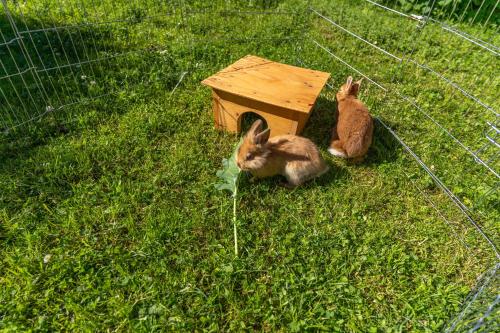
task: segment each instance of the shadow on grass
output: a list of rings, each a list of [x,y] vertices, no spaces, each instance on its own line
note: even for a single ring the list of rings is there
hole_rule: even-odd
[[[129,37],[143,20],[128,17],[126,22],[119,24],[78,24],[59,20],[56,25],[51,18],[27,12],[21,17],[13,14],[13,19],[23,40],[17,40],[13,29],[5,16],[0,15],[0,28],[2,32],[0,43],[0,56],[2,60],[0,71],[0,160],[4,161],[11,158],[24,158],[30,155],[30,151],[57,137],[77,132],[82,122],[89,123],[89,110],[93,113],[101,121],[110,115],[128,110],[128,104],[136,99],[130,96],[132,87],[140,87],[142,99],[147,98],[148,93],[157,89],[171,91],[178,83],[180,71],[170,52],[161,53],[154,48],[129,45]],[[128,94],[117,94],[126,90]]]
[[[330,186],[336,183],[343,182],[351,176],[346,166],[365,166],[369,167],[385,163],[391,163],[397,160],[401,152],[401,146],[391,133],[375,119],[374,121],[375,125],[373,141],[364,162],[356,165],[342,159],[337,163],[326,162],[330,165],[330,170],[327,174],[303,184],[300,188],[310,188],[316,186]],[[319,146],[321,150],[326,150],[331,140],[331,131],[336,121],[337,105],[335,101],[323,97],[319,97],[314,110],[302,134],[305,137],[309,138]],[[274,187],[278,187],[280,182],[285,181],[284,177],[279,176],[258,180],[256,184],[263,184],[267,190]],[[243,133],[255,120],[261,118],[253,114],[249,114],[242,123]],[[249,182],[250,176],[243,176],[241,185],[246,186],[254,186]],[[391,122],[384,119],[383,122],[392,128]],[[338,158],[333,157],[334,160]]]
[[[310,118],[303,131],[302,135],[310,139],[322,149],[326,149],[330,143],[331,137],[331,132],[336,120],[337,107],[337,103],[333,100],[328,99],[320,96],[317,100]]]
[[[367,157],[363,163],[368,166],[385,163],[391,163],[397,160],[402,153],[401,145],[391,133],[376,119],[374,119],[374,130],[373,141],[368,153]],[[394,128],[393,124],[389,121],[385,119],[381,119],[391,128]]]

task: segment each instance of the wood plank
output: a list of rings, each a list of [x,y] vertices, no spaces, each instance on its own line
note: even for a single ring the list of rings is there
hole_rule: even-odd
[[[292,66],[275,62],[255,56],[250,55],[243,58],[212,76],[202,81],[202,83],[215,89],[224,91],[256,101],[261,101],[273,105],[305,113],[309,113],[312,109],[317,98],[329,77],[328,73]]]
[[[214,100],[217,105],[217,110],[214,109],[214,116],[218,117],[217,123],[219,128],[223,128],[230,132],[241,132],[241,123],[242,117],[245,113],[252,112],[264,118],[271,131],[270,135],[271,137],[284,134],[298,134],[297,131],[299,125],[298,121],[300,116],[307,116],[307,114],[285,109],[278,107],[240,97],[223,91],[213,90],[213,96]]]

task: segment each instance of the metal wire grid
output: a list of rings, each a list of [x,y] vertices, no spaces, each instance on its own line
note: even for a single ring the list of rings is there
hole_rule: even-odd
[[[462,309],[459,314],[450,321],[445,327],[444,332],[474,332],[478,331],[487,332],[497,332],[499,327],[498,318],[498,306],[500,299],[499,280],[500,276],[498,272],[500,264],[496,264],[479,277],[476,285],[473,291],[471,291],[465,301]]]
[[[410,96],[395,89],[391,89],[357,69],[323,43],[313,38],[311,39],[312,43],[325,53],[364,77],[373,84],[385,92],[390,92],[396,95],[399,99],[407,102],[411,105],[466,153],[472,157],[487,173],[491,174],[493,181],[489,194],[495,192],[498,186],[499,168],[497,161],[499,155],[498,132],[498,113],[493,106],[487,104],[474,94],[470,92],[444,75],[435,70],[429,65],[419,62],[411,56],[416,46],[407,54],[397,55],[373,43],[339,24],[330,18],[320,13],[317,9],[311,8],[311,10],[316,16],[329,23],[336,28],[376,50],[391,58],[395,61],[395,65],[400,67],[404,66],[413,65],[434,75],[446,85],[445,89],[450,90],[453,98],[457,92],[470,101],[469,106],[464,113],[468,113],[472,107],[481,109],[492,114],[483,117],[490,120],[484,121],[484,128],[483,132],[474,133],[476,137],[475,139],[479,139],[474,148],[460,137],[447,128],[447,125],[442,123],[428,110],[420,105],[416,98]],[[421,30],[431,20],[420,17],[417,29],[417,34],[422,34]],[[401,13],[402,16],[413,19],[416,17]],[[469,210],[464,204],[463,207],[465,211]],[[476,76],[474,84],[480,78]],[[378,6],[384,10],[388,7]],[[374,4],[372,0],[367,3]],[[390,11],[398,13],[394,9]],[[488,150],[489,154],[485,154]],[[463,36],[459,34],[456,36]]]
[[[4,72],[0,77],[0,97],[2,108],[0,115],[0,126],[6,131],[28,124],[51,113],[117,93],[126,82],[125,78],[120,82],[99,82],[98,78],[106,77],[103,73],[114,70],[117,65],[126,66],[127,62],[117,60],[135,55],[145,50],[136,47],[128,29],[105,29],[111,25],[120,25],[124,27],[134,23],[145,25],[152,19],[175,15],[178,6],[174,6],[172,1],[147,1],[133,4],[130,11],[123,13],[116,11],[111,1],[96,2],[80,0],[67,2],[64,7],[60,2],[48,1],[41,2],[39,7],[15,1],[11,3],[1,0],[7,25],[0,28],[0,67]],[[103,37],[116,40],[125,39],[126,51],[114,49]],[[166,74],[183,79],[185,74],[180,71]],[[62,20],[75,24],[58,24]],[[152,31],[145,26],[146,32]]]
[[[445,328],[447,332],[467,329],[473,332],[484,327],[488,320],[498,309],[498,264],[500,257],[496,244],[483,229],[480,222],[482,212],[475,206],[486,197],[494,197],[498,194],[499,180],[498,157],[500,153],[497,95],[488,102],[471,89],[482,77],[473,77],[470,84],[466,86],[455,79],[450,68],[436,68],[419,60],[416,52],[419,42],[425,42],[426,27],[433,25],[441,27],[442,33],[469,45],[496,62],[500,48],[489,39],[485,40],[463,31],[466,7],[462,14],[457,12],[458,0],[452,1],[448,17],[458,17],[454,25],[431,18],[436,1],[430,0],[422,13],[408,14],[398,10],[397,2],[364,0],[366,5],[402,18],[415,24],[409,35],[414,42],[409,48],[395,52],[372,40],[344,22],[343,7],[334,15],[326,14],[312,1],[308,1],[308,14],[311,20],[321,20],[348,37],[356,40],[389,59],[396,70],[385,80],[368,74],[326,42],[304,30],[304,44],[297,47],[297,63],[304,65],[310,63],[303,52],[310,43],[324,56],[333,59],[359,75],[384,92],[411,106],[429,121],[460,150],[477,164],[490,187],[471,207],[462,200],[415,150],[390,124],[379,118],[378,122],[391,133],[413,159],[448,197],[465,218],[482,236],[490,246],[497,262],[478,282],[476,289],[471,293],[462,312]],[[180,1],[157,1],[133,2],[131,11],[124,13],[115,11],[110,2],[99,8],[94,0],[70,2],[70,10],[50,1],[45,3],[46,8],[26,8],[19,2],[9,3],[5,0],[1,0],[10,29],[0,28],[0,50],[5,54],[0,59],[0,66],[4,72],[0,77],[0,97],[4,111],[0,115],[0,122],[7,131],[34,121],[50,113],[116,93],[127,80],[103,86],[93,80],[116,66],[115,59],[133,55],[145,50],[135,47],[132,34],[127,30],[107,37],[126,40],[127,51],[114,49],[103,41],[103,36],[110,31],[100,29],[110,25],[136,23],[146,25],[157,18],[172,17],[172,22],[188,36],[187,27],[194,16],[210,15],[215,9],[211,6],[192,6]],[[406,69],[424,71],[433,75],[453,98],[459,97],[469,105],[464,113],[481,110],[486,114],[483,130],[475,133],[472,143],[452,131],[426,107],[421,105],[421,99],[399,89],[397,76]],[[220,15],[273,15],[290,16],[294,13],[274,9],[276,1],[262,1],[263,9],[257,10],[250,6],[242,9],[231,5],[219,11]],[[192,38],[189,42],[202,43],[208,40],[224,43],[233,40],[294,39],[288,36],[269,37],[227,36],[211,36],[197,41]],[[37,13],[39,17],[56,12],[71,24],[58,24],[58,18],[52,14],[45,23],[40,21],[34,26],[24,14],[25,9]],[[197,66],[192,65],[169,74],[174,77],[172,93],[177,89],[189,71],[195,70]],[[486,28],[498,7],[498,0],[482,25]],[[421,190],[427,201],[440,213],[439,207]],[[483,7],[484,1],[469,23],[473,24]],[[47,48],[42,49],[40,39],[47,42]],[[443,215],[443,220],[453,228],[453,224]],[[90,36],[91,44],[85,43],[84,38]],[[63,89],[57,89],[59,81]],[[491,302],[491,294],[497,295]],[[7,68],[15,68],[14,73]],[[479,72],[486,68],[486,63]]]
[[[484,277],[479,279],[477,286],[470,294],[461,313],[446,326],[445,332],[459,331],[496,330],[499,324],[490,318],[497,318],[499,297],[498,278],[498,269],[500,257],[496,244],[483,229],[479,221],[485,217],[476,205],[489,195],[495,198],[498,193],[499,171],[498,157],[500,153],[498,133],[498,112],[495,105],[485,101],[469,88],[479,81],[486,64],[484,63],[477,76],[471,78],[471,84],[466,87],[452,79],[449,68],[441,70],[419,60],[416,53],[419,42],[425,41],[425,33],[429,25],[439,26],[443,32],[470,45],[470,52],[482,52],[491,63],[496,64],[499,48],[490,42],[493,36],[488,40],[482,40],[463,31],[456,27],[432,18],[432,11],[436,1],[430,0],[426,7],[426,12],[418,14],[407,14],[376,1],[366,0],[367,5],[417,23],[411,35],[414,42],[410,48],[397,53],[381,46],[375,41],[365,37],[354,28],[343,23],[343,8],[338,8],[335,14],[326,14],[312,5],[309,9],[317,19],[328,24],[339,32],[390,59],[393,63],[384,62],[397,69],[396,74],[410,68],[413,72],[417,69],[428,72],[436,78],[452,98],[460,98],[469,104],[464,113],[474,112],[482,112],[483,130],[474,132],[474,140],[466,142],[467,138],[454,133],[426,107],[422,106],[419,99],[406,93],[397,85],[391,84],[397,80],[395,73],[383,83],[384,78],[375,78],[353,65],[352,59],[340,47],[335,50],[328,44],[328,40],[321,40],[316,36],[310,36],[310,42],[319,50],[364,78],[385,93],[394,95],[398,99],[409,104],[446,136],[466,155],[481,167],[480,180],[489,183],[490,188],[474,204],[467,204],[446,185],[446,181],[435,173],[429,163],[419,156],[414,147],[406,142],[402,136],[381,118],[377,119],[380,124],[390,132],[406,151],[432,179],[435,183],[451,200],[463,214],[465,221],[471,224],[479,232],[489,245],[496,259],[496,264],[485,272]],[[463,23],[465,14],[456,12],[456,0],[449,16],[458,15],[457,25]],[[497,2],[483,25],[486,27],[498,6]],[[453,228],[453,224],[442,214],[443,219]],[[470,22],[472,24],[477,17],[481,7]],[[498,103],[497,96],[493,96],[492,103]],[[495,236],[495,227],[489,232]],[[429,199],[427,195],[419,189],[425,198]],[[427,201],[439,211],[432,201]],[[306,64],[308,60],[302,59],[301,63]],[[455,49],[452,56],[458,55]],[[464,245],[469,248],[465,241]]]
[[[253,39],[258,41],[269,39],[286,41],[295,38],[290,36],[257,36],[253,38],[238,36],[217,36],[208,31],[210,38],[201,38],[191,35],[187,27],[194,24],[192,18],[206,17],[200,21],[209,26],[211,16],[216,10],[218,15],[230,17],[239,16],[272,16],[294,17],[293,12],[274,10],[278,3],[276,0],[238,1],[226,1],[224,7],[215,2],[202,5],[181,0],[111,1],[79,0],[69,1],[65,4],[52,0],[41,0],[38,6],[19,1],[1,0],[7,25],[0,27],[0,130],[7,132],[34,122],[50,113],[59,113],[64,109],[115,94],[131,81],[129,77],[113,83],[102,79],[106,72],[111,72],[119,66],[136,69],[125,59],[151,50],[135,45],[138,29],[133,27],[134,23],[149,35],[153,29],[149,25],[156,20],[165,22],[182,32],[184,43],[194,49],[194,45],[210,42],[224,42]],[[179,86],[192,66],[198,70],[201,64],[187,64],[183,67],[171,69],[165,73],[173,78],[173,90]],[[116,49],[105,40],[125,40],[126,46],[120,49]],[[135,83],[143,85],[143,81],[139,79]],[[115,8],[129,8],[120,11]],[[112,25],[116,29],[106,29]],[[148,36],[141,36],[147,40]]]

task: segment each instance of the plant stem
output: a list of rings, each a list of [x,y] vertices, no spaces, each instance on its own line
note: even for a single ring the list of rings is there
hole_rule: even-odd
[[[233,221],[234,241],[234,246],[235,256],[238,256],[238,248],[237,229],[236,222],[237,222],[236,218],[236,214],[237,194],[237,186],[236,184],[235,189],[233,196]]]

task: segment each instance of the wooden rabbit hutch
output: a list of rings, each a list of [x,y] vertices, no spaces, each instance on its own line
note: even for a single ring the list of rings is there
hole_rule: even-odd
[[[214,121],[217,128],[225,129],[231,132],[241,132],[241,115],[247,112],[253,112],[265,119],[271,131],[270,136],[285,134],[300,134],[306,124],[317,98],[329,77],[328,73],[287,65],[254,56],[248,55],[226,68],[202,81],[202,83],[212,88]]]

